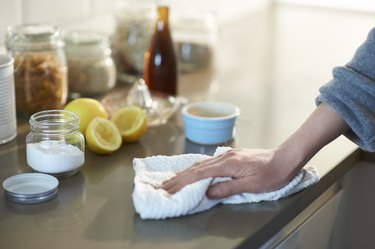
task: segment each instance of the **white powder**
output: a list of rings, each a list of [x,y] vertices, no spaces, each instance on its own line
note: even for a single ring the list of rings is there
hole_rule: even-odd
[[[30,167],[37,171],[47,173],[59,173],[68,172],[76,169],[83,165],[84,161],[84,152],[77,147],[70,144],[66,144],[65,142],[55,141],[43,141],[39,143],[33,143],[27,144],[26,149],[27,162]]]

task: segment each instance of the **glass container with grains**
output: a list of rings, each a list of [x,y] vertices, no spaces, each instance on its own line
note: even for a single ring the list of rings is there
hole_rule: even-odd
[[[173,38],[176,45],[178,59],[180,64],[179,69],[184,73],[191,73],[200,71],[211,67],[215,67],[214,63],[219,39],[219,29],[216,18],[214,14],[192,8],[188,9],[175,10],[175,14],[172,19],[173,29]]]
[[[152,35],[155,22],[156,13],[155,10],[155,4],[149,0],[127,0],[118,6],[116,13],[116,27],[113,36],[113,52],[117,70],[117,77],[120,83],[133,83],[141,77],[143,76],[144,54],[148,47]]]
[[[66,57],[67,57],[68,72],[69,92],[72,98],[84,96],[93,96],[103,94],[114,87],[116,82],[116,68],[111,56],[110,42],[109,37],[105,34],[92,31],[71,31],[64,36]]]
[[[67,80],[67,70],[65,54],[63,48],[64,45],[58,28],[50,24],[24,24],[26,25],[12,26],[8,27],[6,37],[6,47],[8,51],[14,59],[14,74],[16,98],[16,108],[19,113],[31,114],[42,110],[53,109],[61,109],[66,102],[67,98],[68,85]]]

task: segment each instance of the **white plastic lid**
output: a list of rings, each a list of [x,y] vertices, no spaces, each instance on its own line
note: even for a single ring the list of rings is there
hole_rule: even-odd
[[[22,173],[10,177],[5,180],[2,185],[5,192],[5,197],[9,200],[13,202],[24,204],[32,204],[37,203],[44,202],[53,198],[57,195],[58,179],[53,176],[45,174],[39,173]]]

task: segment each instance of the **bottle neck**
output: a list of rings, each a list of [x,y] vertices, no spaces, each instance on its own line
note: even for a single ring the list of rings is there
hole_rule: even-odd
[[[158,6],[157,9],[157,30],[160,31],[166,29],[168,29],[169,15],[169,7],[165,6]]]

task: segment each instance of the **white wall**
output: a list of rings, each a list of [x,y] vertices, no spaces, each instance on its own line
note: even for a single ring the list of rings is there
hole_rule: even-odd
[[[277,2],[282,3],[294,4],[306,6],[313,6],[318,7],[331,8],[345,10],[352,10],[364,12],[374,13],[375,11],[375,0],[277,0]]]
[[[85,28],[110,33],[112,33],[114,24],[113,14],[119,1],[132,1],[130,0],[0,0],[0,52],[3,52],[4,36],[7,26],[24,23],[48,22],[59,26],[63,29]],[[375,12],[375,0],[165,0],[170,2],[175,12],[184,11],[187,7],[191,7],[211,11],[217,16],[219,23],[226,22],[257,11],[268,6],[274,2],[281,3],[287,3],[325,7],[332,7],[344,9],[350,9],[370,11]],[[161,1],[159,0],[143,0],[145,1]],[[137,2],[142,0],[133,0]]]
[[[26,23],[49,22],[66,29],[77,28],[87,28],[112,33],[114,21],[113,14],[119,1],[120,0],[28,0],[0,0],[0,47],[3,45],[6,28],[11,25]],[[273,0],[270,0],[174,0],[169,0],[173,8],[182,10],[187,7],[197,7],[214,12],[220,20],[224,21],[258,9],[265,6]]]
[[[66,0],[62,1],[58,0],[0,0],[0,43],[4,42],[3,41],[6,28],[10,25],[14,25],[24,23],[49,22],[58,25],[67,25],[76,22],[80,22],[89,18],[112,10],[115,4],[116,0]]]

